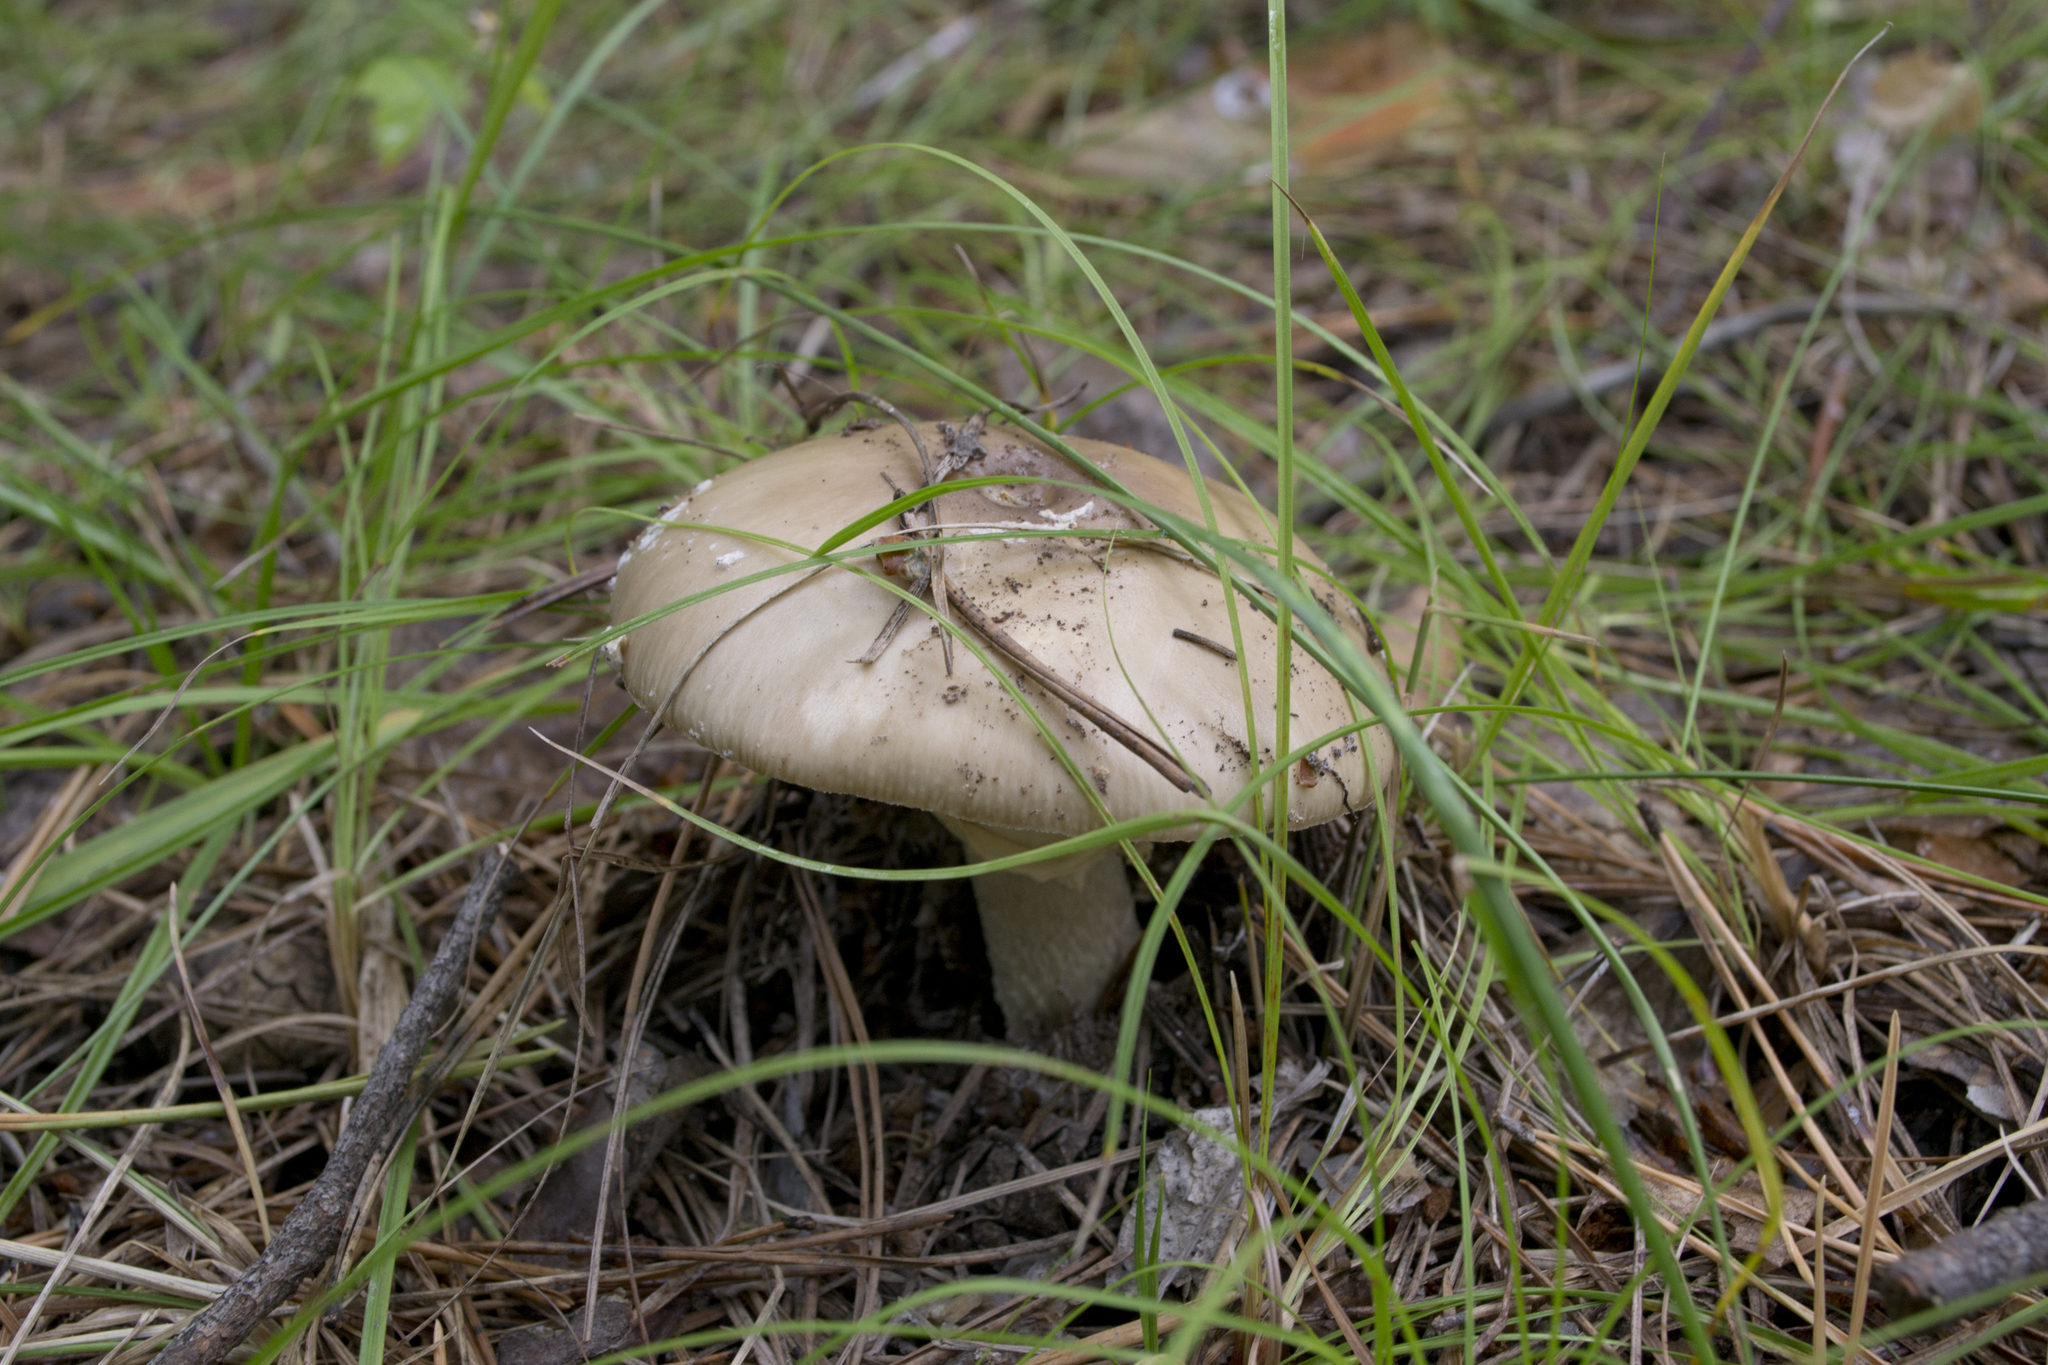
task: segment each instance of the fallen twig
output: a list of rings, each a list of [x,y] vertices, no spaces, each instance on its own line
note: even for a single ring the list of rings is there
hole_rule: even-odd
[[[1905,1255],[1875,1270],[1874,1285],[1888,1313],[1896,1318],[1950,1304],[2048,1271],[2048,1199],[2006,1210],[1977,1227]]]
[[[1237,657],[1235,651],[1230,647],[1186,629],[1177,627],[1172,632],[1172,638],[1195,644],[1216,654],[1228,662],[1235,663]]]
[[[380,1050],[363,1091],[322,1173],[277,1231],[275,1239],[250,1269],[183,1327],[158,1358],[160,1365],[217,1365],[334,1253],[365,1172],[408,1125],[439,1078],[433,1067],[416,1082],[415,1067],[456,998],[478,940],[502,900],[505,875],[512,864],[509,849],[504,846],[471,885],[456,916],[387,1043]]]
[[[1696,351],[1703,352],[1752,335],[1768,327],[1800,320],[1811,314],[1821,301],[1810,297],[1784,300],[1712,322],[1703,333]],[[1514,423],[1568,409],[1579,400],[1580,389],[1562,383],[1536,388],[1502,405],[1488,420],[1485,431],[1488,436]],[[1653,354],[1639,361],[1632,356],[1584,372],[1581,387],[1587,395],[1596,397],[1634,381],[1648,386],[1661,379],[1669,361]],[[1951,311],[1955,306],[1919,300],[1869,296],[1856,301],[1857,312],[1864,314],[1916,315]]]
[[[617,568],[617,559],[609,559],[527,594],[507,606],[483,624],[486,631],[499,630],[525,617],[601,585],[613,576]]]
[[[972,600],[956,595],[952,602],[962,620],[1038,684],[1159,772],[1167,781],[1181,791],[1202,791],[1202,784],[1171,753],[1065,681],[983,613]]]

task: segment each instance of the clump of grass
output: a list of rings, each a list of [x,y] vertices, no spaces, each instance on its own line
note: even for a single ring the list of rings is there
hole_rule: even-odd
[[[0,1007],[0,1256],[86,1256],[0,1283],[10,1353],[116,1356],[157,1342],[236,1270],[309,1179],[410,969],[423,962],[479,851],[522,827],[522,873],[471,1001],[491,1030],[373,1193],[329,1291],[268,1343],[340,1361],[489,1356],[511,1331],[626,1293],[688,1358],[917,1358],[1032,1347],[1217,1359],[1847,1354],[1904,1332],[1866,1307],[1869,1262],[2045,1187],[2041,957],[2044,541],[2042,275],[2041,27],[2021,5],[1985,12],[1966,52],[1985,112],[1962,141],[1913,138],[1863,191],[1811,154],[1751,246],[1743,230],[1871,24],[1810,18],[1727,93],[1748,114],[1686,164],[1660,165],[1718,94],[1744,32],[1681,15],[1648,39],[1504,6],[1433,15],[1474,69],[1463,141],[1336,182],[1289,174],[1284,45],[1271,46],[1276,185],[1153,196],[1063,178],[1051,126],[1167,88],[1178,57],[1290,31],[1279,10],[990,11],[967,41],[884,93],[870,80],[945,22],[876,5],[793,11],[737,2],[693,14],[540,4],[532,11],[17,13],[4,20],[6,377],[0,380],[0,772],[5,774]],[[663,735],[633,769],[654,797],[603,792],[539,737],[619,768],[642,724],[592,668],[603,603],[578,596],[505,625],[493,613],[612,554],[643,518],[708,474],[798,438],[816,394],[855,386],[930,416],[1056,397],[1050,429],[1126,436],[1239,480],[1276,510],[1279,564],[1212,543],[1406,740],[1403,799],[1376,819],[1289,837],[1281,782],[1259,838],[1211,839],[1153,865],[1158,901],[1110,1074],[1001,1051],[946,838],[917,818],[776,787]],[[599,1250],[530,1243],[483,1256],[620,1075],[626,1034],[719,1068],[654,1104],[691,1113]],[[1161,1304],[1156,1256],[1122,1268],[1106,1242],[1186,1112],[1214,1105],[1243,1155],[1243,1235]],[[1287,571],[1296,534],[1372,609],[1419,588],[1456,653],[1456,692],[1407,721]],[[247,1109],[259,1197],[210,1092],[175,1094],[199,1056],[168,970],[174,893],[201,1025]],[[2038,1304],[2017,1296],[1957,1328],[1956,1353],[2038,1349]],[[1803,315],[1688,353],[1724,265],[1722,315],[1808,300]],[[1949,14],[1901,12],[1877,56],[1954,41]],[[1294,48],[1355,37],[1349,12],[1295,17]],[[1254,1101],[1324,1061],[1331,1071],[1290,1116]],[[1566,409],[1515,418],[1509,400],[1555,380],[1577,394]],[[1635,358],[1644,380],[1595,395],[1585,375]],[[1962,165],[1978,178],[1960,227],[1942,188]],[[1425,320],[1379,336],[1370,317],[1421,300]],[[815,861],[921,878],[823,878],[785,849]],[[699,839],[668,804],[736,836]]]

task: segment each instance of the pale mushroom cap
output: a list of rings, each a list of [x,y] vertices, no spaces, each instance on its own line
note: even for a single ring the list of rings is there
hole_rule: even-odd
[[[1116,819],[1204,807],[1203,796],[1178,790],[1143,760],[1011,667],[1009,671],[1094,790],[1084,793],[1007,691],[968,648],[956,641],[947,677],[938,624],[916,611],[875,663],[859,664],[900,599],[872,578],[877,562],[869,556],[844,567],[802,568],[710,597],[641,628],[619,643],[622,678],[631,695],[681,733],[750,769],[822,791],[858,795],[1018,833],[1058,837],[1100,827],[1092,796]],[[1062,678],[1143,734],[1173,749],[1221,802],[1255,776],[1239,664],[1173,635],[1177,628],[1229,646],[1233,635],[1220,582],[1173,547],[1126,539],[1007,536],[947,548],[946,582]],[[612,602],[614,623],[803,557],[764,540],[811,548],[894,497],[886,477],[907,492],[923,482],[918,456],[900,426],[820,439],[750,461],[706,482],[643,534],[620,563]],[[1145,525],[1104,496],[1037,483],[944,493],[935,506],[946,534],[1015,527],[1134,528]],[[1383,782],[1393,769],[1383,726],[1322,743],[1313,763],[1291,775],[1290,820],[1305,827],[1372,804],[1365,749]],[[1142,500],[1199,523],[1202,515],[1186,471],[1127,448],[1079,439],[1070,444]],[[1368,715],[1319,664],[1297,647],[1292,671],[1292,744],[1298,747]],[[1263,765],[1274,758],[1275,625],[1241,596],[1237,613]],[[1015,432],[993,427],[980,438],[986,454],[955,477],[1011,472],[1091,484],[1089,477]],[[1237,492],[1210,481],[1209,494],[1223,534],[1270,546],[1260,511]],[[1307,573],[1303,577],[1364,645],[1354,613]],[[893,517],[845,547],[868,545],[901,529]],[[946,447],[936,425],[919,428],[935,459]],[[1150,837],[1187,840],[1198,827],[1185,824]]]

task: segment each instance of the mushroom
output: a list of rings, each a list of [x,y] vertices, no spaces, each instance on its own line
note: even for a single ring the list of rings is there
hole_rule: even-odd
[[[707,481],[648,527],[620,560],[611,603],[614,624],[710,592],[618,639],[614,656],[629,694],[678,732],[749,769],[816,789],[932,811],[979,862],[1017,853],[1133,817],[1202,809],[1237,793],[1274,758],[1275,624],[1241,598],[1236,613],[1244,654],[1235,656],[1223,583],[1171,542],[1128,535],[1150,525],[1097,491],[1085,473],[1020,433],[932,424],[851,431],[759,457]],[[1095,1012],[1141,936],[1124,868],[1114,845],[973,878],[997,999],[1013,1039],[1040,1035]],[[1299,829],[1372,805],[1371,770],[1385,781],[1395,764],[1382,726],[1327,739],[1290,772],[1289,822]],[[799,562],[841,528],[927,481],[930,451],[944,453],[936,476],[1054,479],[938,492],[921,512],[871,528],[841,549],[877,552],[749,580],[750,575]],[[1128,448],[1074,438],[1071,446],[1143,501],[1200,523],[1199,503],[1185,471]],[[1365,715],[1327,671],[1297,647],[1291,676],[1292,745],[1343,730]],[[1213,480],[1207,490],[1221,533],[1263,547],[1273,543],[1256,506]],[[879,580],[891,572],[929,595],[931,611],[897,619],[904,599]],[[937,614],[958,622],[1006,678],[948,635]],[[990,538],[924,551],[922,536],[992,534]],[[1152,832],[1154,840],[1192,840],[1201,826],[1193,821]],[[1349,610],[1339,611],[1362,646],[1369,637]],[[1247,685],[1258,752],[1247,736]],[[1006,684],[1044,721],[1044,734]]]

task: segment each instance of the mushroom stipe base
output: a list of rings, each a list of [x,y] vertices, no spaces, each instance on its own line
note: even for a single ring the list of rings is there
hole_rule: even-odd
[[[996,996],[1012,1038],[1101,1010],[1108,989],[1121,973],[1142,936],[1121,853],[1113,850],[1093,857],[1074,871],[1044,879],[1021,872],[991,872],[972,879]]]

